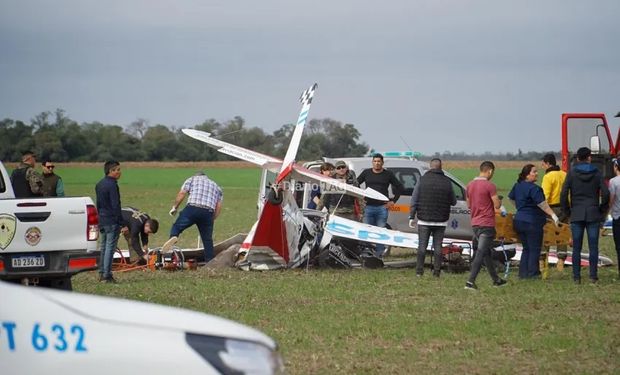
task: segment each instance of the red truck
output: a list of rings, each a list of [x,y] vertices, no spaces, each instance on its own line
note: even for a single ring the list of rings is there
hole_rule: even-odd
[[[577,150],[581,147],[589,147],[592,151],[592,162],[598,169],[602,171],[605,179],[607,180],[613,177],[612,159],[615,158],[620,151],[620,128],[614,140],[604,113],[566,113],[562,115],[562,169],[567,172],[576,156]],[[620,112],[614,117],[619,118]]]

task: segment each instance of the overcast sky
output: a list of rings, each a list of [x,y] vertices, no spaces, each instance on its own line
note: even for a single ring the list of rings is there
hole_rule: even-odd
[[[563,112],[606,112],[615,135],[620,119],[612,118],[620,109],[620,0],[485,0],[302,1],[286,0],[165,0],[0,0],[0,117],[29,121],[39,112],[61,108],[78,123],[94,121],[125,126],[138,118],[175,127],[191,127],[213,117],[221,123],[241,115],[249,127],[257,126],[270,133],[287,123],[295,123],[300,107],[297,98],[313,82],[319,83],[309,118],[330,118],[357,126],[365,143],[378,150],[411,148],[428,154],[436,152],[502,152],[560,150],[560,117]]]

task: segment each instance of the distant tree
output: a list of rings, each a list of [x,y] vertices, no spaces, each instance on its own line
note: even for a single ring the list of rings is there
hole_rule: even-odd
[[[180,148],[175,134],[167,127],[158,123],[158,125],[148,128],[142,139],[142,147],[146,155],[146,160],[152,161],[175,160],[175,151]]]
[[[146,132],[149,127],[149,123],[147,119],[139,118],[134,121],[128,126],[128,133],[138,139],[142,139],[144,136]]]

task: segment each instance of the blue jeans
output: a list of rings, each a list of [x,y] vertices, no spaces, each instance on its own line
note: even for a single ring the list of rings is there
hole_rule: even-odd
[[[214,214],[213,210],[188,205],[180,212],[179,216],[173,225],[170,232],[170,236],[178,236],[187,228],[195,224],[197,227],[204,247],[205,261],[207,262],[214,258],[213,240],[212,238],[214,226]]]
[[[598,247],[599,235],[599,222],[574,221],[576,222],[571,222],[571,228],[573,243],[572,263],[574,280],[580,280],[581,262],[581,253],[583,244],[584,230],[587,232],[587,236],[589,249],[589,277],[593,280],[597,280],[598,263],[599,251]]]
[[[471,268],[470,275],[468,281],[474,284],[477,276],[481,269],[483,262],[486,266],[490,276],[494,282],[499,281],[500,279],[496,271],[495,265],[492,258],[493,245],[496,234],[496,231],[494,227],[486,227],[474,226],[472,228],[474,233],[473,246],[475,253]]]
[[[100,248],[100,267],[99,272],[102,278],[107,279],[112,278],[112,272],[111,268],[113,259],[114,252],[116,251],[120,232],[120,226],[115,224],[113,225],[100,226],[101,237]]]
[[[519,267],[519,278],[523,279],[540,277],[539,261],[544,234],[543,225],[531,223],[519,220],[514,220],[513,222],[514,228],[518,235],[522,243],[523,247]]]
[[[383,228],[386,226],[388,217],[388,209],[384,205],[376,206],[366,205],[364,212],[363,222],[368,224]],[[375,254],[378,258],[382,256],[385,249],[385,245],[377,244],[375,250]]]

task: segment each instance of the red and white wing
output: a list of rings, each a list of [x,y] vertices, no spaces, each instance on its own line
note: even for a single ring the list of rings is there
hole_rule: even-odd
[[[312,183],[320,183],[322,191],[333,191],[339,193],[343,193],[362,198],[364,197],[387,202],[389,199],[382,194],[373,189],[369,188],[363,189],[346,183],[340,180],[322,175],[322,174],[313,171],[293,163],[292,168],[291,175],[294,180]]]
[[[267,169],[275,173],[278,173],[282,165],[282,160],[277,158],[266,155],[225,142],[212,137],[210,133],[194,129],[182,129],[183,133],[195,139],[203,142],[216,149],[220,152],[257,165],[262,168]]]

